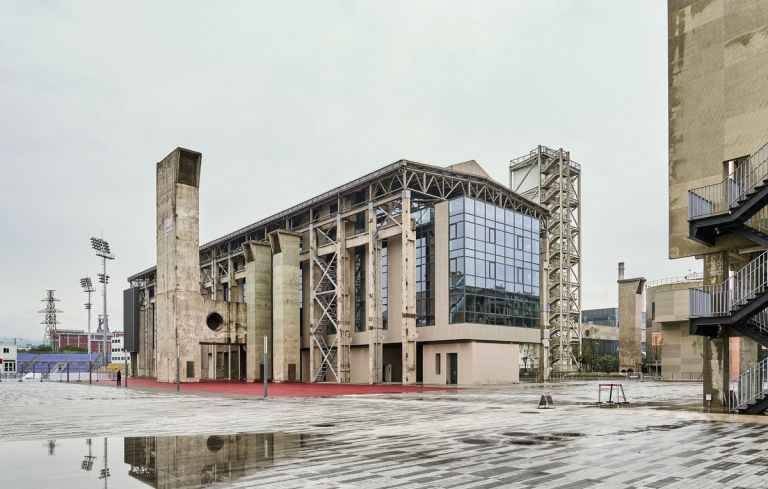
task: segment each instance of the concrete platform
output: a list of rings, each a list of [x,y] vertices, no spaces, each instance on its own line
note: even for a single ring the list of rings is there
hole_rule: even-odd
[[[706,413],[698,410],[701,383],[623,383],[630,405],[612,409],[595,408],[597,381],[554,385],[520,385],[459,390],[328,397],[278,397],[265,401],[250,395],[181,392],[37,382],[0,383],[0,450],[3,454],[4,480],[11,487],[104,487],[97,477],[105,439],[109,445],[110,488],[150,487],[129,473],[133,468],[126,463],[137,446],[152,446],[157,474],[163,474],[165,487],[205,487],[209,484],[189,485],[190,473],[210,482],[211,467],[216,467],[216,487],[281,487],[428,488],[529,487],[571,488],[588,487],[633,488],[663,487],[680,488],[765,487],[768,476],[768,417]],[[98,464],[93,472],[82,471],[78,465],[87,452],[85,439],[91,438]],[[552,394],[556,409],[536,410],[542,392]],[[53,440],[55,456],[48,455]]]

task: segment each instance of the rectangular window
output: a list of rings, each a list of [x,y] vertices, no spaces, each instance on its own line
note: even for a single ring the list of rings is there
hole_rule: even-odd
[[[435,360],[436,361],[435,366],[435,373],[438,375],[442,374],[441,373],[441,355],[440,353],[436,353]]]

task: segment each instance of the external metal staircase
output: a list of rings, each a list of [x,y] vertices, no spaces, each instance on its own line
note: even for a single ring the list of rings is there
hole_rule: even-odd
[[[740,235],[762,246],[768,246],[768,177],[768,145],[765,145],[741,164],[721,182],[689,190],[688,195],[688,208],[689,236],[693,239],[709,246],[715,245],[716,237],[730,233]]]
[[[748,414],[760,414],[768,409],[768,358],[766,358],[756,364],[735,378],[731,380],[731,388],[729,402],[729,411],[738,412]]]
[[[690,190],[688,197],[689,234],[691,238],[709,246],[715,245],[718,237],[729,234],[739,235],[760,246],[768,247],[768,144],[739,164],[731,174],[719,183]],[[768,348],[768,250],[757,256],[723,283],[691,288],[689,300],[690,333],[712,337],[719,336],[721,329],[729,328]],[[768,359],[764,359],[731,379],[728,406],[730,411],[753,414],[768,410]]]

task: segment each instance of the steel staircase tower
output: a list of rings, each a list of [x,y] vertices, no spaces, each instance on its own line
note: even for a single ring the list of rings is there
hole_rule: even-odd
[[[689,235],[693,239],[710,246],[714,245],[718,237],[731,233],[739,235],[763,247],[768,246],[768,144],[748,158],[720,183],[689,190],[688,204]],[[690,334],[716,337],[722,328],[730,328],[768,348],[768,251],[763,251],[721,284],[693,287],[689,289]],[[730,411],[754,414],[768,410],[768,359],[764,359],[731,379],[728,405]]]
[[[557,371],[567,371],[576,369],[581,351],[581,264],[580,257],[581,245],[580,222],[581,169],[579,164],[571,160],[568,152],[562,149],[556,150],[543,146],[539,146],[528,154],[510,161],[510,188],[515,192],[545,207],[551,213],[541,228],[546,232],[541,241],[545,261],[542,272],[542,301],[544,305],[546,322],[544,326],[549,328],[550,347],[553,366]]]

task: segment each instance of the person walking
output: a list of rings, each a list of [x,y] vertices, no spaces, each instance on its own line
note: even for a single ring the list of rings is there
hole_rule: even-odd
[[[121,386],[121,372],[119,369],[117,372],[116,378],[116,382],[118,387]]]

